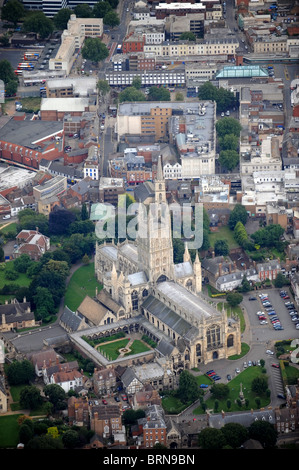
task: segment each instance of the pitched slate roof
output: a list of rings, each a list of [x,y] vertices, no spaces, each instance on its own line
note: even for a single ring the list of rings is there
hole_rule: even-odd
[[[151,295],[143,302],[142,307],[151,313],[177,333],[181,336],[190,336],[190,333],[197,334],[198,330],[172,310],[159,300],[154,297]]]

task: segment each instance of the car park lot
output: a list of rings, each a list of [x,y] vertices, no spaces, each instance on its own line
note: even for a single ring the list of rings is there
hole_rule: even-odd
[[[250,301],[249,297],[253,297],[252,293],[245,295],[243,302],[248,314],[248,318],[253,339],[259,339],[259,341],[269,341],[283,339],[289,339],[298,335],[298,329],[296,329],[296,321],[291,319],[297,316],[295,313],[290,314],[290,312],[297,312],[296,304],[292,309],[286,307],[285,302],[293,302],[292,298],[287,288],[284,289],[270,288],[254,294],[258,301]],[[281,297],[280,293],[282,290],[287,291],[287,296],[291,299],[285,299]]]

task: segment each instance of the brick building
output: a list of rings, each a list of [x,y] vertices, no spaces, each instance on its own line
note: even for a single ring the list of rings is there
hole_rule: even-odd
[[[88,401],[84,398],[78,398],[74,397],[69,398],[68,403],[68,411],[69,425],[71,426],[75,425],[78,426],[82,426],[89,427],[89,406]]]
[[[90,429],[92,430],[101,437],[110,438],[114,434],[118,432],[122,431],[122,413],[120,407],[117,405],[95,405],[91,407],[90,420]]]
[[[0,158],[13,162],[21,164],[27,168],[39,169],[39,162],[43,159],[50,160],[54,160],[63,156],[63,134],[63,124],[60,122],[54,122],[49,118],[47,123],[39,120],[32,121],[30,120],[16,120],[12,117],[0,130]]]
[[[116,387],[116,374],[114,369],[110,368],[109,369],[105,369],[99,370],[95,369],[93,377],[94,386],[94,390],[97,395],[104,395],[108,394],[113,391]]]
[[[41,104],[40,113],[42,121],[62,121],[66,114],[73,117],[79,116],[78,117],[82,116],[84,112],[89,112],[89,98],[71,98],[71,97],[67,99],[63,98],[43,98]]]

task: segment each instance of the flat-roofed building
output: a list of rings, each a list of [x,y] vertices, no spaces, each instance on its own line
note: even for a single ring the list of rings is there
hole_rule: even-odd
[[[76,116],[82,116],[83,113],[89,111],[89,98],[67,98],[69,99],[61,98],[42,98],[40,109],[41,121],[62,121],[65,115]]]
[[[96,94],[97,90],[96,85],[97,81],[95,77],[68,77],[70,78],[58,79],[50,79],[46,81],[46,90],[48,98],[55,98],[78,97],[85,97]]]
[[[82,46],[86,37],[102,37],[103,33],[103,18],[76,18],[76,15],[72,14],[68,22],[67,27],[63,32],[61,38],[61,45],[57,53],[55,58],[49,60],[49,70],[64,70],[67,76],[69,74],[75,60],[75,51],[79,50]]]
[[[37,201],[41,200],[42,199],[51,197],[60,194],[66,190],[67,188],[67,178],[63,176],[57,176],[39,185],[33,187],[33,195]]]

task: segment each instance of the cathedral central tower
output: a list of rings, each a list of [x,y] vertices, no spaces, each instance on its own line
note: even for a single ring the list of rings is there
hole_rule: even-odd
[[[147,274],[149,281],[155,282],[165,280],[172,280],[174,277],[172,233],[171,230],[171,219],[168,206],[166,199],[166,191],[162,168],[161,155],[158,160],[157,175],[154,183],[155,195],[155,202],[150,204],[146,216],[142,219],[146,229],[142,235],[137,238],[138,259],[140,266]]]

